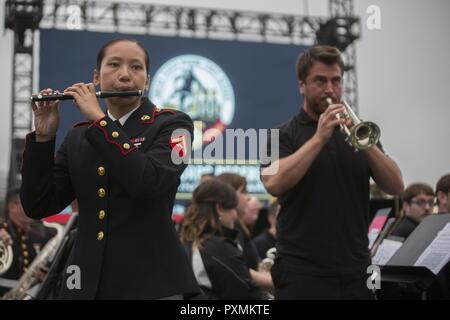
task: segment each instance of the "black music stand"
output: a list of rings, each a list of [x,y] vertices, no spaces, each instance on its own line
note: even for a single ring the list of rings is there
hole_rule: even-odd
[[[387,299],[449,299],[450,295],[449,288],[449,284],[450,278],[448,272],[450,268],[449,263],[436,275],[424,266],[413,266],[418,258],[450,220],[450,214],[440,214],[426,217],[413,232],[385,266],[381,266],[381,288],[377,293],[377,297],[382,300]]]

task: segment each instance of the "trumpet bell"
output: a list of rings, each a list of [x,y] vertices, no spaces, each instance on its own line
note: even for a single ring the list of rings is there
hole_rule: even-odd
[[[372,122],[367,121],[363,121],[351,128],[350,141],[352,146],[359,150],[365,150],[370,148],[378,143],[380,136],[380,130],[379,126]]]
[[[13,261],[13,254],[11,246],[7,245],[1,240],[0,241],[0,275],[1,275],[7,272],[9,268],[10,268]]]

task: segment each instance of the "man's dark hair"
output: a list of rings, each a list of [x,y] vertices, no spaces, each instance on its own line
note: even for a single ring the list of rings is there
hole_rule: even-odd
[[[450,189],[450,174],[446,174],[439,179],[436,185],[436,190],[435,188],[436,197],[439,190],[440,191],[447,195],[449,193]],[[438,201],[439,202],[439,198]],[[439,203],[437,204],[439,205]]]
[[[425,183],[414,183],[410,185],[401,193],[400,197],[402,202],[407,202],[409,203],[412,199],[418,195],[423,194],[427,195],[434,196],[434,192],[431,186]]]
[[[341,52],[337,48],[330,46],[317,45],[310,48],[301,54],[299,56],[297,60],[296,69],[298,80],[305,81],[314,62],[320,62],[329,65],[338,64],[341,70],[341,76],[344,72],[344,63],[341,57]]]

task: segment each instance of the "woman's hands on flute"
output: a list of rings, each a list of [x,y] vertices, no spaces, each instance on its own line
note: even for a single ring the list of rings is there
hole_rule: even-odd
[[[99,119],[105,116],[98,102],[96,95],[95,87],[93,83],[76,83],[69,87],[64,90],[64,94],[68,95],[73,96],[76,105],[87,120],[94,121]]]
[[[35,133],[37,142],[44,142],[52,140],[56,135],[57,130],[59,126],[59,101],[42,101],[40,102],[32,103],[32,109],[34,113],[35,117],[34,121],[35,125]],[[48,95],[54,93],[59,93],[58,91],[54,91],[50,88],[39,91],[41,95]]]

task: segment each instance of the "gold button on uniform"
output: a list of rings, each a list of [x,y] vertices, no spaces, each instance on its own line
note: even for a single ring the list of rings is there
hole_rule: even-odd
[[[120,134],[116,131],[113,131],[111,135],[112,135],[113,138],[117,138],[119,135]]]
[[[99,190],[98,188],[98,196],[101,197],[105,197],[106,193],[105,189],[104,188],[100,188]]]
[[[130,145],[128,143],[124,143],[123,146],[123,148],[127,150],[130,149]]]
[[[23,254],[24,257],[28,257],[28,251],[24,251]]]
[[[25,264],[23,265],[28,265],[29,263],[28,259],[24,259],[23,263]]]
[[[100,126],[105,127],[107,124],[108,123],[104,120],[101,120],[100,122]]]
[[[106,214],[107,213],[103,210],[100,210],[98,216],[100,220],[104,219],[104,218]]]
[[[99,166],[97,170],[98,174],[98,175],[103,176],[105,175],[105,168],[101,166]]]
[[[103,232],[99,232],[97,238],[99,241],[103,239],[104,237],[104,233]]]
[[[141,118],[142,121],[146,121],[151,119],[152,118],[148,115],[143,115]]]

